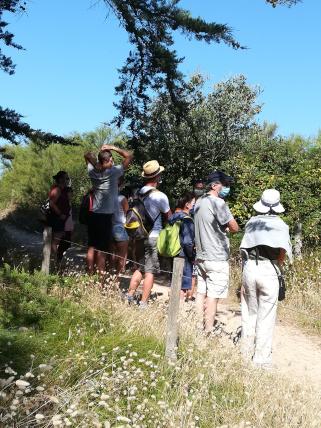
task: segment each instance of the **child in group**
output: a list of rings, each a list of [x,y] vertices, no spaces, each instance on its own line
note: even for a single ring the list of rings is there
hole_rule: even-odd
[[[178,256],[184,257],[185,261],[184,265],[182,282],[181,293],[181,297],[189,299],[191,298],[193,265],[195,257],[194,244],[195,233],[194,232],[194,222],[190,214],[195,202],[195,196],[193,192],[185,192],[181,198],[177,202],[175,213],[169,218],[169,224],[173,224],[178,221],[181,221],[179,237],[180,235],[181,251]]]
[[[127,258],[129,237],[124,226],[126,222],[126,215],[129,206],[127,198],[123,194],[119,193],[117,198],[115,211],[113,218],[113,246],[115,254],[113,258],[113,264],[117,274],[122,273],[126,270],[125,269]],[[124,177],[122,176],[119,180],[119,189],[120,191],[124,183]]]

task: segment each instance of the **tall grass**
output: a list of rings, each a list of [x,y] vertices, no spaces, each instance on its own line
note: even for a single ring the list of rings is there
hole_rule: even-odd
[[[125,304],[113,290],[114,284],[110,283],[107,290],[100,290],[94,280],[79,276],[50,287],[50,295],[43,302],[43,316],[27,326],[14,324],[1,331],[1,400],[0,404],[1,422],[4,426],[27,427],[37,426],[106,427],[222,427],[317,427],[321,425],[320,394],[305,385],[297,385],[278,375],[257,371],[244,365],[235,347],[231,343],[228,347],[218,339],[207,340],[195,329],[193,311],[183,309],[180,314],[181,339],[177,362],[170,363],[163,357],[167,310],[165,304],[156,301],[146,312]],[[28,283],[28,289],[37,286],[32,277],[17,282],[17,272],[13,273],[15,280],[11,281],[7,271],[6,285],[19,288],[24,297],[24,283]]]

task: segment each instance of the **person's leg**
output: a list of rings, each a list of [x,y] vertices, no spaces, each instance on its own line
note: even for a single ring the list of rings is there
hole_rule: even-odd
[[[91,247],[88,247],[86,260],[87,264],[87,271],[89,275],[92,275],[94,273],[95,257],[95,251],[94,247],[90,246]]]
[[[192,277],[192,285],[191,290],[188,290],[187,295],[187,299],[192,300],[194,296],[196,291],[196,287],[197,279],[196,275],[193,274]]]
[[[213,328],[216,315],[217,309],[218,298],[214,298],[207,296],[205,302],[205,324],[204,322],[205,329],[205,333],[209,333],[213,331]]]
[[[71,244],[70,245],[71,237],[71,232],[67,231],[65,231],[58,245],[57,254],[57,260],[58,264],[61,263],[64,253],[70,248]]]
[[[146,272],[144,276],[143,291],[141,301],[143,303],[147,303],[148,300],[150,296],[151,291],[153,287],[154,279],[154,274],[149,272]]]
[[[204,326],[204,313],[205,309],[206,287],[206,275],[204,271],[203,262],[198,262],[196,267],[197,279],[198,286],[197,291],[195,303],[195,308],[197,327],[199,328],[203,328]]]
[[[191,262],[186,256],[185,258],[183,272],[182,284],[181,289],[181,299],[188,298],[188,296],[192,288],[192,275],[193,267]]]
[[[241,315],[242,325],[241,348],[241,353],[245,359],[252,359],[254,352],[255,335],[257,319],[258,301],[256,280],[257,268],[255,261],[247,261],[244,267],[242,279],[241,302]]]
[[[229,265],[228,261],[216,261],[208,260],[204,262],[204,269],[206,273],[207,277],[207,296],[205,306],[205,331],[209,332],[213,330],[217,309],[217,304],[219,299],[223,299],[227,298],[228,293],[229,279]]]
[[[104,275],[106,272],[106,254],[102,251],[98,251],[100,250],[96,251],[96,268],[98,273]]]
[[[115,257],[115,261],[114,265],[116,269],[116,273],[118,274],[124,272],[126,264],[128,247],[128,241],[123,241],[119,242],[115,242],[114,249],[115,247],[115,252],[116,256]]]
[[[157,247],[157,238],[149,238],[144,241],[145,257],[145,271],[142,296],[141,303],[145,306],[150,296],[151,291],[153,287],[154,279],[154,273],[159,272],[159,263]]]
[[[128,292],[128,296],[133,297],[143,277],[141,271],[137,270],[133,273],[133,274],[131,278]]]
[[[278,300],[279,282],[275,271],[272,265],[269,261],[260,262],[260,270],[257,281],[259,292],[258,312],[257,316],[256,335],[255,351],[253,359],[254,364],[267,365],[271,364],[272,345],[273,335],[275,325]]]
[[[54,231],[52,236],[51,249],[51,260],[50,264],[53,271],[57,272],[58,266],[58,253],[59,245],[63,236],[63,232],[55,231]]]
[[[139,241],[134,241],[135,245],[135,260],[137,263],[137,267],[132,276],[131,279],[128,292],[127,295],[130,299],[130,301],[133,297],[143,277],[142,272],[142,268],[143,270],[145,262],[144,249],[144,240],[137,240]]]

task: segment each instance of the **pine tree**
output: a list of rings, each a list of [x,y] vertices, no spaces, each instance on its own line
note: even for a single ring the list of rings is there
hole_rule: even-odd
[[[171,98],[171,109],[178,123],[187,116],[189,106],[184,96],[186,89],[186,83],[183,75],[179,70],[179,66],[183,59],[178,57],[174,48],[173,32],[178,31],[188,38],[206,42],[224,43],[235,49],[241,48],[240,43],[233,37],[231,28],[224,24],[209,23],[199,17],[192,17],[189,11],[179,7],[179,0],[103,0],[107,7],[111,9],[129,35],[129,40],[133,47],[124,65],[120,70],[120,82],[116,89],[116,93],[119,97],[119,101],[115,104],[118,110],[118,114],[114,121],[118,126],[129,123],[129,127],[134,138],[144,139],[149,137],[142,132],[147,116],[152,94],[157,93],[165,93]],[[58,143],[69,144],[69,140],[52,134],[33,129],[21,120],[23,116],[8,108],[0,108],[0,136],[15,144],[24,139],[41,139],[45,144]],[[13,33],[7,30],[8,23],[3,19],[3,12],[16,14],[25,12],[27,4],[24,0],[0,0],[0,41],[9,47],[20,50],[24,48],[15,42]],[[10,57],[4,55],[0,45],[0,69],[12,75],[15,71],[15,66]],[[280,4],[291,6],[300,0],[264,0],[274,7]]]

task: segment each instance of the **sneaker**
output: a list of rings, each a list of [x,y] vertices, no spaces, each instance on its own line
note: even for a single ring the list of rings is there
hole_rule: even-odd
[[[144,302],[140,301],[139,304],[139,309],[143,310],[148,308],[148,306],[147,302]]]
[[[127,293],[126,293],[125,297],[125,301],[126,299],[129,305],[130,304],[134,303],[134,296],[130,295]]]

